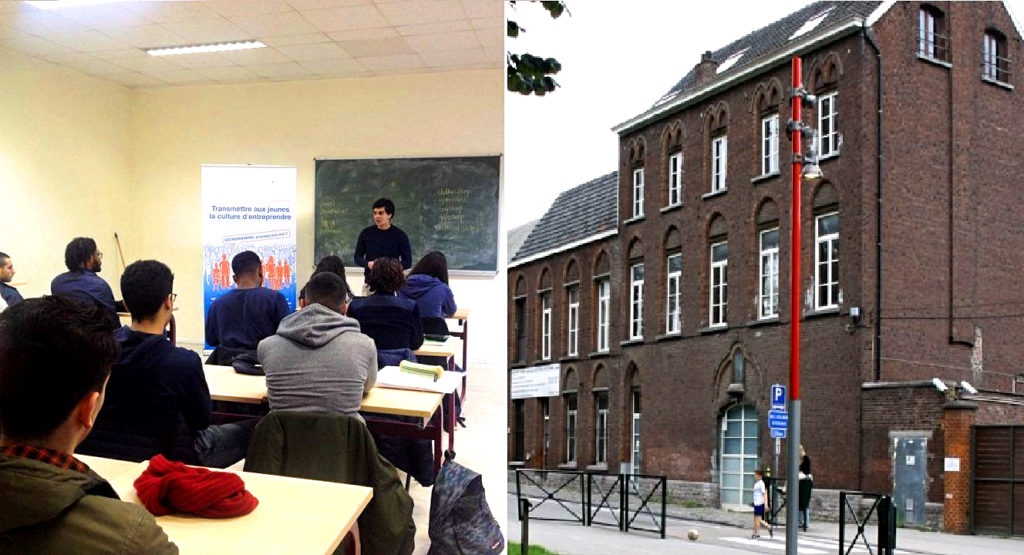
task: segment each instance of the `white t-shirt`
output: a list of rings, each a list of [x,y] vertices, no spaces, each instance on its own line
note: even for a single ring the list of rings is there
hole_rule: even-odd
[[[0,312],[3,312],[8,306],[5,300],[1,297],[0,298]]]
[[[766,488],[763,480],[757,480],[753,487],[753,505],[765,505],[766,493]]]

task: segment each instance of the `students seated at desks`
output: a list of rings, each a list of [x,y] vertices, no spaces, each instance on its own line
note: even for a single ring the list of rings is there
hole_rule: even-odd
[[[383,257],[374,261],[367,283],[373,293],[369,296],[355,299],[348,307],[347,315],[359,321],[362,332],[374,339],[378,354],[378,366],[398,364],[401,360],[416,360],[412,352],[423,344],[423,334],[418,307],[414,301],[398,297],[396,293],[405,285],[405,278],[401,264],[396,259]]]
[[[342,413],[362,419],[358,412],[363,398],[376,382],[377,354],[373,340],[360,332],[360,325],[355,319],[343,315],[348,301],[348,288],[343,279],[331,272],[322,272],[313,276],[304,288],[306,296],[302,310],[289,315],[280,324],[276,334],[261,341],[258,347],[258,356],[266,375],[267,393],[271,410],[316,410]]]
[[[73,456],[76,448],[89,433],[104,402],[104,391],[111,364],[117,359],[118,347],[99,308],[62,297],[53,296],[26,300],[0,315],[0,552],[75,553],[179,553],[175,546],[144,507],[120,501],[110,484]]]
[[[444,319],[453,315],[457,309],[453,294],[448,284],[448,272],[446,258],[442,252],[432,251],[419,260],[412,269],[405,286],[398,293],[399,297],[413,300],[417,305],[426,333],[440,335],[448,335],[448,328]]]
[[[326,272],[333,273],[342,279],[346,295],[345,306],[347,311],[347,304],[355,297],[346,280],[345,267],[341,258],[335,255],[328,255],[319,262],[312,273],[311,278],[321,273]],[[305,287],[299,293],[300,306],[306,306],[301,303],[306,294]]]
[[[206,363],[227,365],[235,355],[246,352],[254,352],[261,340],[274,334],[280,322],[290,311],[284,296],[279,292],[262,286],[263,282],[262,264],[258,255],[251,251],[244,251],[234,256],[231,264],[236,288],[216,298],[211,305],[207,315],[205,335],[207,344],[216,348]]]
[[[111,287],[97,275],[101,270],[103,253],[98,251],[95,241],[91,238],[79,237],[72,240],[65,248],[65,264],[69,271],[56,276],[51,283],[51,294],[56,295],[63,295],[100,308],[104,311],[109,330],[115,330],[121,326],[117,313],[119,302],[115,302]]]
[[[167,266],[155,260],[136,261],[125,269],[121,279],[121,289],[132,319],[131,325],[122,327],[113,334],[121,348],[119,359],[111,371],[106,396],[106,404],[97,421],[95,433],[82,445],[82,453],[131,460],[145,460],[158,452],[170,459],[203,466],[226,467],[244,458],[256,420],[211,425],[211,398],[200,358],[195,352],[173,346],[164,334],[164,329],[170,319],[174,300],[173,275]]]

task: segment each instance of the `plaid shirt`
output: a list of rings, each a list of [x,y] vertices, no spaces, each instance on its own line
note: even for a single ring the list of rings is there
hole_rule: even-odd
[[[87,465],[76,459],[72,455],[54,450],[23,445],[0,446],[0,454],[28,459],[38,461],[45,462],[64,469],[68,469],[83,473],[87,473],[89,469]]]

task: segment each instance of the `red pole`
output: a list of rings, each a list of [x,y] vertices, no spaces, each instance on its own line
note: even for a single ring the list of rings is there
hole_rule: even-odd
[[[792,132],[793,165],[792,176],[791,237],[791,262],[790,279],[791,307],[790,312],[791,326],[790,349],[790,377],[789,392],[791,400],[799,400],[799,347],[801,307],[800,300],[800,273],[801,201],[802,155],[801,108],[802,101],[800,95],[793,95],[792,104],[792,119],[796,124]],[[792,83],[794,92],[802,87],[801,60],[798,56],[792,59]]]

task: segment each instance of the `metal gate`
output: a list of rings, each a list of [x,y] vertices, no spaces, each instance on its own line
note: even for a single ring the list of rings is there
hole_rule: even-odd
[[[973,466],[972,525],[975,533],[1024,535],[1024,426],[1006,426],[974,426],[972,440]]]
[[[927,438],[922,436],[916,437],[900,437],[895,439],[894,490],[894,499],[898,516],[898,522],[904,525],[917,526],[922,526],[926,524],[926,514],[925,507],[928,478],[927,473]]]

